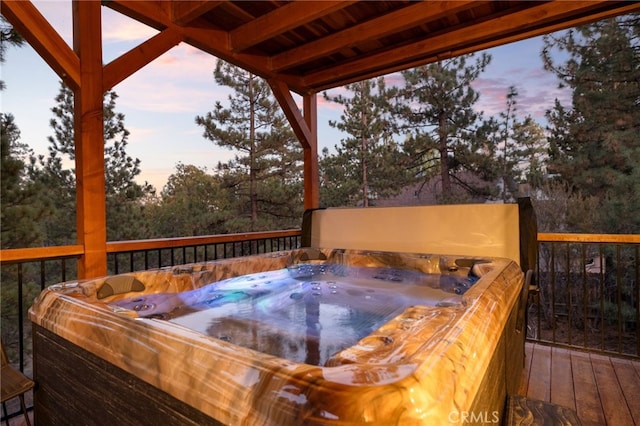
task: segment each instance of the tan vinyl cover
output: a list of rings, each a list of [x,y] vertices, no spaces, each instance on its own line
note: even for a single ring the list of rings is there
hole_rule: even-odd
[[[470,204],[468,205],[451,205],[399,207],[351,208],[335,208],[313,211],[311,231],[311,247],[319,247],[442,254],[501,257],[510,259],[520,264],[518,204]]]

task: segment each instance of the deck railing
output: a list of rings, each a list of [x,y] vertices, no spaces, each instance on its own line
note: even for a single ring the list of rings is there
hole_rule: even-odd
[[[532,298],[528,313],[528,340],[607,354],[640,358],[640,235],[547,234],[542,232],[538,237],[538,263],[535,279],[539,294]]]
[[[550,234],[538,234],[539,258],[535,279],[540,291],[530,305],[528,312],[528,339],[533,341],[611,354],[640,358],[640,255],[640,235]],[[77,278],[76,260],[83,252],[82,246],[59,247],[9,250],[0,251],[2,298],[2,335],[11,360],[30,375],[31,367],[30,324],[27,318],[27,310],[39,292],[49,285]],[[115,242],[107,243],[109,275],[154,268],[292,249],[300,246],[301,230],[222,235],[201,237]]]
[[[77,279],[77,259],[83,252],[83,246],[75,246],[48,247],[6,250],[0,251],[1,277],[1,292],[2,337],[10,360],[18,366],[20,370],[30,372],[31,368],[30,325],[27,316],[28,310],[36,296],[46,287],[53,284]],[[113,242],[107,243],[108,275],[162,267],[293,249],[300,246],[301,230],[287,230],[283,231],[262,232],[195,237]]]

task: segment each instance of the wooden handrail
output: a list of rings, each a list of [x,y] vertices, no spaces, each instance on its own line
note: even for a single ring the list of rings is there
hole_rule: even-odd
[[[255,240],[292,237],[301,235],[301,231],[297,229],[290,230],[241,233],[206,236],[186,237],[139,240],[107,242],[107,253],[114,253],[161,249],[202,245],[217,244]],[[77,257],[84,254],[84,247],[80,245],[61,246],[26,248],[0,250],[0,264],[42,260],[67,257]]]
[[[84,252],[84,246],[80,245],[69,245],[67,246],[37,247],[33,248],[24,248],[0,250],[0,264],[10,263],[58,258],[81,256]]]
[[[537,238],[538,242],[552,242],[585,243],[599,243],[620,244],[624,244],[628,243],[632,244],[636,244],[640,243],[640,234],[588,234],[566,233],[538,233]]]
[[[281,238],[301,235],[301,231],[298,228],[293,230],[275,231],[228,234],[205,236],[185,237],[154,239],[111,242],[107,242],[107,253],[113,253],[137,251],[178,247],[215,244],[263,239]]]

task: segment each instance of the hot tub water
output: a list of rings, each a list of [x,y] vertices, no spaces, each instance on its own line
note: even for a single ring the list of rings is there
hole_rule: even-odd
[[[264,353],[298,362],[322,366],[336,353],[355,344],[409,307],[416,305],[439,306],[463,306],[462,294],[476,281],[478,277],[449,274],[429,274],[387,267],[361,267],[320,263],[301,263],[279,270],[245,275],[216,282],[188,292],[152,294],[123,299],[110,304],[123,308],[137,311],[140,317],[162,319],[219,339]]]

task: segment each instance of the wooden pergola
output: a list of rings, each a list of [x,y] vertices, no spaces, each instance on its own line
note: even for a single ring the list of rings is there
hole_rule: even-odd
[[[2,0],[2,14],[74,92],[78,244],[84,247],[78,268],[78,278],[86,278],[107,275],[104,145],[103,134],[103,94],[179,43],[186,43],[262,77],[268,81],[304,150],[304,209],[318,207],[317,109],[316,94],[323,90],[602,19],[640,10],[640,3],[625,1],[386,1],[194,1],[160,0],[135,1],[119,0],[73,0],[73,47],[69,46],[29,0]],[[101,11],[103,5],[159,30],[156,35],[107,64],[103,64]],[[296,105],[292,91],[303,97],[303,111]]]

